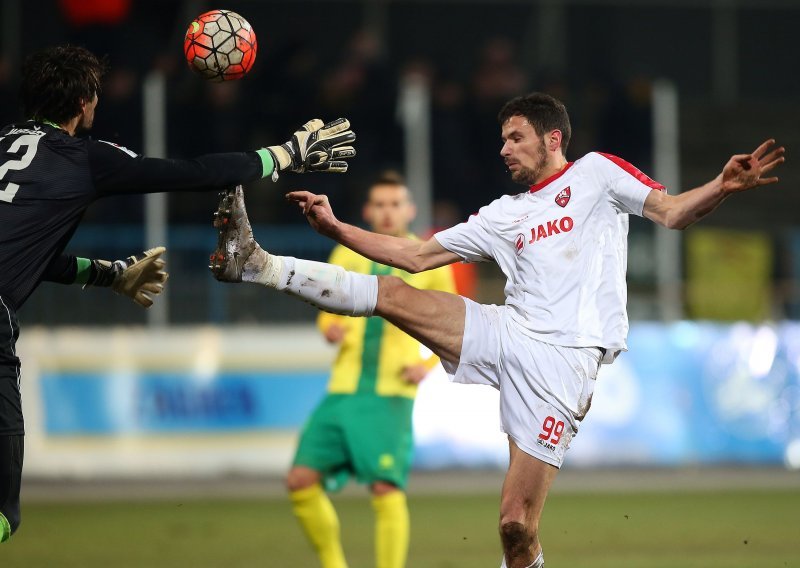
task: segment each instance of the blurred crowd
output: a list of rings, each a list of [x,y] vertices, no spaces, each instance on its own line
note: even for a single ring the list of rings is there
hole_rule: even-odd
[[[573,118],[574,135],[569,157],[574,158],[593,148],[619,154],[648,172],[651,163],[649,81],[640,75],[617,85],[611,78],[598,76],[574,85],[548,69],[524,69],[518,43],[508,36],[488,34],[463,51],[463,60],[454,62],[438,53],[434,46],[399,55],[388,40],[356,24],[358,19],[341,18],[340,27],[329,26],[330,38],[304,28],[273,30],[277,3],[247,3],[229,7],[251,20],[260,44],[254,68],[244,80],[217,84],[205,82],[189,71],[182,57],[183,36],[191,19],[211,7],[202,2],[135,2],[131,0],[56,0],[32,3],[52,14],[55,23],[33,41],[24,35],[23,53],[45,45],[67,42],[82,45],[109,58],[110,70],[106,78],[92,135],[144,153],[142,127],[142,81],[155,69],[167,77],[167,145],[169,157],[186,158],[208,152],[247,150],[282,142],[307,119],[348,117],[358,137],[356,157],[347,176],[282,177],[277,186],[264,180],[248,197],[257,222],[294,223],[303,220],[282,202],[284,191],[302,186],[313,191],[328,193],[341,217],[358,223],[364,188],[384,168],[403,170],[403,133],[398,121],[398,90],[404,76],[414,73],[429,85],[432,106],[433,226],[455,224],[500,194],[521,191],[510,182],[498,154],[501,146],[496,115],[505,100],[531,90],[545,90],[565,100]],[[138,222],[141,218],[140,196],[98,203],[90,209],[87,220],[98,223]],[[170,195],[170,222],[205,223],[214,196]],[[20,117],[15,113],[18,63],[0,55],[0,107],[4,124]]]
[[[416,227],[422,234],[458,223],[498,196],[525,190],[511,183],[499,154],[501,143],[497,113],[506,100],[532,90],[545,91],[566,102],[574,130],[567,156],[571,161],[594,149],[619,155],[653,176],[652,87],[655,78],[667,78],[677,87],[680,99],[681,183],[688,186],[707,180],[731,154],[744,151],[771,136],[790,149],[798,145],[794,99],[800,88],[796,74],[774,72],[782,58],[796,59],[797,43],[780,30],[799,10],[759,10],[753,33],[739,36],[739,103],[727,105],[714,98],[713,50],[707,39],[714,12],[705,4],[708,26],[673,43],[674,21],[687,22],[692,8],[667,6],[636,8],[612,2],[591,6],[565,3],[562,25],[547,29],[559,43],[560,57],[539,36],[546,23],[539,3],[345,0],[231,0],[222,6],[199,0],[7,0],[0,5],[0,124],[19,119],[17,97],[20,64],[25,55],[47,45],[74,43],[107,57],[110,65],[91,135],[144,153],[142,85],[157,70],[166,80],[167,156],[184,159],[208,152],[250,150],[283,142],[308,119],[348,117],[357,135],[357,153],[347,175],[281,176],[277,183],[265,179],[247,188],[248,210],[258,231],[278,253],[322,260],[332,244],[308,231],[300,214],[282,198],[288,190],[303,189],[329,194],[338,217],[359,224],[365,189],[378,174],[389,168],[406,173],[404,130],[400,121],[402,87],[410,77],[425,82],[430,96],[432,192],[431,227]],[[800,318],[800,234],[796,219],[796,174],[787,167],[777,190],[750,193],[721,208],[701,229],[721,227],[741,232],[719,235],[717,241],[736,243],[737,265],[727,251],[724,265],[738,275],[753,275],[752,263],[739,254],[748,238],[760,242],[756,258],[767,259],[759,281],[764,312]],[[208,280],[202,260],[214,234],[207,229],[217,199],[215,193],[169,194],[170,248],[185,252],[170,258],[176,271],[185,275],[186,285],[175,296],[172,319],[178,321],[237,319],[234,313],[198,313],[196,305],[253,307],[255,298],[220,299],[221,288],[198,289],[195,283]],[[188,69],[182,51],[187,26],[197,15],[220,6],[238,12],[252,24],[259,42],[254,68],[243,80],[219,84],[207,83]],[[90,207],[77,246],[86,253],[112,257],[141,244],[142,196],[103,199]],[[656,286],[653,224],[631,216],[628,273],[632,317],[660,317]],[[690,231],[682,247],[684,277],[691,283],[701,278],[693,267],[709,267],[722,253],[701,258]],[[769,55],[750,44],[769,29]],[[259,317],[276,319],[282,306],[271,303]],[[480,280],[490,295],[493,283],[484,266]],[[720,274],[712,273],[707,282],[719,282]],[[106,233],[103,224],[114,224],[114,233]],[[50,317],[46,301],[41,312]]]

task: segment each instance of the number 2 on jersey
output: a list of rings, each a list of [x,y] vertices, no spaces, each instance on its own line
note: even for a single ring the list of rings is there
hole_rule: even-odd
[[[565,425],[563,421],[556,421],[553,416],[548,416],[544,421],[542,425],[542,431],[538,437],[543,440],[549,440],[553,444],[558,444],[563,433]]]
[[[16,159],[9,159],[0,165],[0,187],[2,187],[2,181],[7,172],[13,170],[22,170],[28,167],[35,156],[38,149],[38,144],[42,136],[34,134],[26,134],[18,137],[10,146],[6,153],[17,153],[24,145],[26,148],[25,154],[20,158]],[[0,190],[0,201],[11,203],[17,192],[19,185],[9,181],[4,188]],[[4,139],[0,137],[0,142]]]

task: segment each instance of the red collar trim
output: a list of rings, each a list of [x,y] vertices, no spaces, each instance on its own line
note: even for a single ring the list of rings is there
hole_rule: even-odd
[[[563,175],[569,169],[570,169],[574,162],[567,162],[566,166],[561,170],[548,178],[534,185],[530,186],[529,190],[532,194],[542,189]]]

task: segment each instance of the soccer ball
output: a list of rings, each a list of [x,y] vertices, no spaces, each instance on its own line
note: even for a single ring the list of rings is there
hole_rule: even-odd
[[[226,10],[213,10],[200,15],[189,25],[184,42],[184,51],[187,62],[191,69],[208,81],[218,82],[241,79],[252,67],[255,60],[257,45],[255,33],[249,23],[237,13]]]

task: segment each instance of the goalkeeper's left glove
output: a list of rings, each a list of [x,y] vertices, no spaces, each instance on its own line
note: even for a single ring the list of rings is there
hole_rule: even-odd
[[[352,145],[357,136],[350,128],[350,122],[343,117],[325,124],[319,119],[309,121],[293,134],[291,140],[281,145],[266,147],[273,159],[274,165],[272,176],[273,181],[277,181],[279,172],[287,169],[297,173],[316,171],[343,173],[347,171],[348,164],[345,160],[357,155]]]
[[[112,262],[104,260],[92,260],[92,273],[85,286],[110,287],[119,294],[130,297],[136,303],[146,308],[152,306],[153,302],[151,295],[157,295],[162,292],[164,284],[168,278],[168,273],[163,270],[165,262],[161,257],[166,251],[165,247],[156,247],[139,254],[130,256],[125,259]]]

